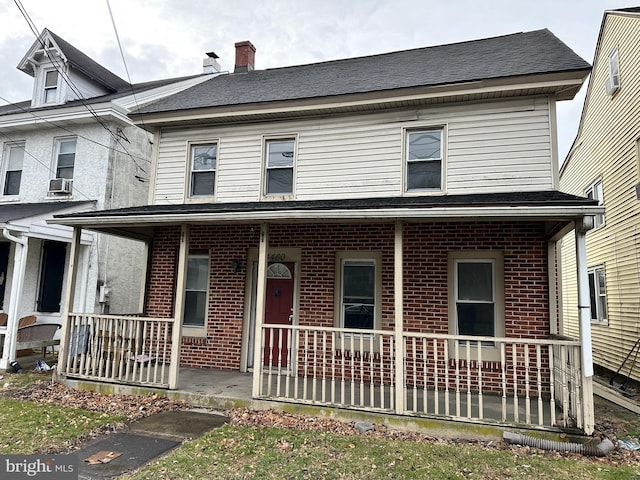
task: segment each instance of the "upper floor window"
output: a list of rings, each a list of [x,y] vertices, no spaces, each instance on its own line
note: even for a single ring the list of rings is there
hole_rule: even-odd
[[[590,297],[590,303],[591,321],[606,324],[607,320],[606,294],[605,274],[603,266],[588,269],[588,274]]]
[[[409,130],[406,133],[406,177],[405,190],[410,191],[433,190],[441,190],[443,181],[443,156],[442,152],[443,134],[443,129],[439,128],[437,129]]]
[[[609,64],[609,73],[608,77],[606,81],[606,89],[608,94],[612,95],[619,89],[620,85],[620,77],[618,57],[618,51],[615,47],[609,56],[608,62]]]
[[[3,195],[18,195],[20,190],[21,177],[23,168],[24,150],[24,144],[15,144],[7,146],[4,153],[3,168]]]
[[[73,179],[76,151],[77,140],[74,138],[60,139],[56,141],[56,167],[55,165],[56,178]]]
[[[585,191],[587,198],[594,199],[598,200],[600,206],[604,205],[603,200],[603,189],[601,180],[597,180],[597,181],[590,185]],[[599,214],[594,217],[594,229],[604,225],[604,214]]]
[[[45,75],[43,103],[45,104],[56,103],[58,94],[58,80],[59,76],[58,71],[54,70],[46,71]]]
[[[264,191],[265,195],[287,195],[293,193],[293,184],[295,157],[295,139],[279,139],[277,140],[266,140],[266,147],[265,172],[265,180]]]
[[[217,144],[213,143],[209,144],[200,144],[191,146],[190,157],[190,182],[189,193],[191,197],[206,196],[214,196],[217,159]]]

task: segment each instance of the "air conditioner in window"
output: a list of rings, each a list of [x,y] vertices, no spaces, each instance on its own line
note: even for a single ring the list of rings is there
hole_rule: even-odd
[[[610,96],[614,94],[620,87],[620,79],[619,75],[615,75],[613,76],[609,76],[606,81],[605,85],[607,94]]]
[[[66,194],[71,193],[72,184],[72,180],[63,178],[56,178],[50,180],[49,193],[64,193]]]

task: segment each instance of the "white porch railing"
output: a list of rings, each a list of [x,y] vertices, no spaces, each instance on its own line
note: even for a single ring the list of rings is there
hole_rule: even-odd
[[[169,384],[171,350],[172,318],[154,318],[131,316],[85,314],[70,313],[68,319],[67,344],[63,354],[65,355],[64,370],[60,372],[68,377],[122,383],[168,388]]]
[[[263,325],[262,362],[254,362],[260,378],[258,397],[294,402],[383,411],[412,415],[437,416],[463,420],[520,424],[544,428],[557,426],[587,428],[593,423],[585,418],[581,394],[582,373],[579,341],[567,339],[523,339],[416,333],[404,332],[401,346],[404,376],[400,396],[396,395],[395,361],[397,348],[393,331],[372,331],[362,334],[362,330],[284,325]],[[484,348],[477,348],[478,342],[485,344]]]

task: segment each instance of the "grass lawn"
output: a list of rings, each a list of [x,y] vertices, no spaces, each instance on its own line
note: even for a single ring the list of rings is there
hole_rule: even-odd
[[[0,397],[0,454],[26,454],[39,453],[45,451],[58,451],[68,449],[68,442],[88,434],[93,430],[104,425],[123,421],[124,417],[115,416],[101,413],[63,407],[59,406]],[[13,388],[33,383],[37,377],[33,375],[11,375],[0,381],[8,383]]]
[[[544,479],[625,479],[640,478],[640,466],[616,466],[583,458],[576,459],[558,458],[549,452],[519,455],[513,451],[488,449],[472,445],[437,444],[398,440],[385,440],[362,436],[351,436],[267,427],[239,427],[229,424],[182,446],[127,477],[133,479],[230,479],[253,478],[278,479],[374,479],[378,478],[475,479],[533,478]]]

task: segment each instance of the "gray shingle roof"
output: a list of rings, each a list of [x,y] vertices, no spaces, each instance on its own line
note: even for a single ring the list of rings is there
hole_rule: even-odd
[[[62,210],[74,206],[80,206],[84,204],[88,205],[96,202],[92,201],[62,201],[59,202],[25,203],[15,204],[10,204],[0,205],[0,224],[4,224],[11,221],[39,215],[48,214]]]
[[[90,58],[85,54],[63,39],[51,31],[47,29],[49,33],[58,46],[62,51],[68,61],[73,67],[97,82],[114,92],[124,88],[128,88],[130,84]]]
[[[142,108],[134,113],[151,113],[200,108],[247,104],[362,93],[416,87],[444,85],[499,78],[570,71],[589,70],[591,66],[576,54],[548,30],[544,29],[536,31],[418,49],[290,67],[252,71],[248,73],[220,75],[184,91]]]

